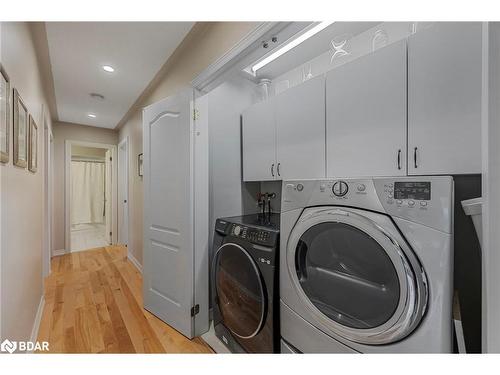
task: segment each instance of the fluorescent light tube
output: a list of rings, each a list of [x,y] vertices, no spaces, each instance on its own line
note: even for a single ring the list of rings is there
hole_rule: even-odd
[[[254,73],[258,70],[281,56],[292,49],[305,41],[321,31],[335,22],[321,22],[308,30],[294,39],[285,44],[280,47],[274,52],[264,58],[251,67]]]

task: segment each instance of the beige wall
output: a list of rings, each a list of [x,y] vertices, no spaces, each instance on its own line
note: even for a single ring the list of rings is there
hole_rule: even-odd
[[[53,126],[54,148],[54,200],[53,213],[54,217],[53,240],[53,250],[61,250],[65,248],[65,227],[64,223],[65,209],[64,191],[65,187],[65,168],[64,164],[65,158],[65,141],[69,140],[87,142],[116,145],[118,140],[118,132],[114,130],[94,127],[77,124],[72,124],[60,122],[55,122]]]
[[[25,169],[12,166],[12,135],[10,141],[11,157],[9,163],[0,165],[1,223],[1,243],[0,250],[1,280],[0,302],[1,316],[1,336],[13,340],[28,340],[31,335],[35,318],[42,296],[42,257],[43,241],[44,183],[44,116],[48,126],[51,126],[46,97],[44,93],[43,77],[39,67],[30,27],[27,23],[5,23],[1,24],[1,61],[11,80],[11,86],[18,90],[28,109],[38,125],[38,171],[34,174]]]
[[[73,145],[71,155],[72,153],[72,157],[78,157],[99,158],[104,158],[106,153],[107,149],[103,148],[88,147],[77,145]]]
[[[171,57],[162,71],[160,77],[156,77],[153,87],[142,99],[138,107],[120,129],[119,134],[120,141],[128,136],[130,153],[129,164],[129,215],[130,219],[129,250],[138,261],[142,263],[143,237],[143,186],[142,179],[136,173],[136,163],[137,155],[142,152],[142,108],[161,99],[173,94],[181,88],[187,85],[201,72],[208,66],[229,50],[255,27],[258,23],[228,22],[217,22],[213,23],[197,23]]]

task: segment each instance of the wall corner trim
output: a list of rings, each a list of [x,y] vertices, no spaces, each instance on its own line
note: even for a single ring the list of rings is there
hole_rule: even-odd
[[[130,262],[134,265],[141,274],[143,273],[143,268],[141,264],[133,255],[129,247],[127,257]]]
[[[38,335],[42,317],[45,304],[45,300],[44,295],[42,295],[39,304],[35,318],[30,338],[31,343],[32,342],[36,342],[38,338]]]

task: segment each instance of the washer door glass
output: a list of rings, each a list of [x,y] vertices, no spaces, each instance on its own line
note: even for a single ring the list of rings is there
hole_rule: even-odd
[[[263,324],[265,316],[266,306],[264,287],[259,271],[254,261],[248,253],[240,246],[236,244],[227,243],[219,249],[216,256],[215,273],[215,284],[219,307],[222,317],[224,325],[233,333],[242,338],[249,338],[255,336],[260,330]]]
[[[370,329],[381,325],[389,320],[394,314],[399,304],[400,292],[400,286],[397,272],[390,258],[380,244],[362,230],[348,224],[337,222],[324,222],[310,227],[301,237],[297,244],[295,264],[299,282],[305,294],[316,307],[329,318],[344,326],[357,329]]]

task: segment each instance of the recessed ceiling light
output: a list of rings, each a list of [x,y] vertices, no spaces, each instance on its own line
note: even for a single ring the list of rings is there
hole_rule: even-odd
[[[92,118],[96,118],[96,115],[92,113],[90,113],[89,112],[88,117]]]
[[[103,65],[102,67],[104,71],[111,73],[115,71],[115,69],[111,66],[107,65]]]

